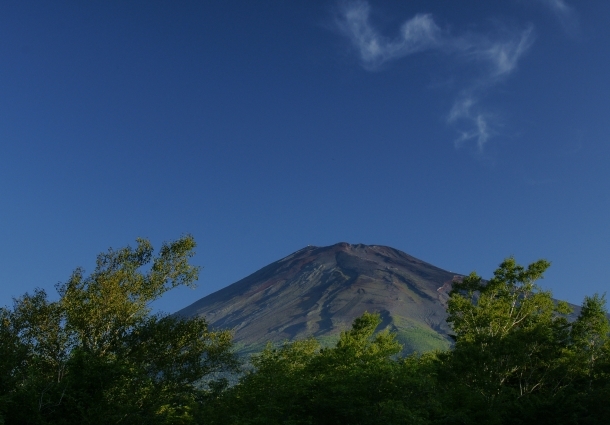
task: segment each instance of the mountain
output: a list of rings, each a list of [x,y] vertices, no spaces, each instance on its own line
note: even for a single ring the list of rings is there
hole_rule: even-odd
[[[460,276],[417,259],[403,252],[386,246],[340,243],[327,247],[309,246],[267,266],[233,284],[205,297],[176,313],[183,316],[203,315],[213,328],[233,329],[236,346],[241,353],[260,351],[268,341],[277,342],[312,336],[327,344],[334,342],[341,331],[349,328],[353,320],[364,312],[379,312],[382,318],[382,327],[395,331],[406,352],[446,348],[450,346],[449,328],[445,321],[447,315],[445,310],[447,297],[452,281]]]

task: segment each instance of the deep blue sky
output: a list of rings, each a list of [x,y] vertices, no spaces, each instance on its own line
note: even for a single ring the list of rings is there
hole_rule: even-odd
[[[195,263],[203,266],[197,291],[178,290],[155,305],[170,313],[305,246],[347,242],[389,245],[448,270],[465,273],[475,270],[487,278],[506,255],[524,264],[543,257],[553,262],[542,284],[558,297],[579,304],[585,295],[607,291],[610,248],[610,31],[607,26],[610,4],[607,0],[403,1],[340,2],[326,1],[31,1],[0,2],[0,304],[9,305],[12,297],[41,286],[54,295],[53,284],[66,280],[77,265],[91,271],[97,253],[134,243],[136,237],[148,237],[156,245],[190,232],[199,243]]]

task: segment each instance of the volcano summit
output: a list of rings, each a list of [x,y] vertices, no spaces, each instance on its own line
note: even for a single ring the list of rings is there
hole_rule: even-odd
[[[328,247],[309,246],[271,264],[233,284],[203,298],[178,312],[182,316],[203,315],[213,328],[233,329],[236,347],[243,353],[259,351],[268,340],[276,342],[313,336],[322,341],[332,342],[341,331],[349,328],[353,320],[365,311],[381,313],[383,327],[395,331],[406,352],[419,351],[448,347],[450,343],[445,302],[453,280],[459,276],[412,257],[400,251],[386,246],[339,243]]]

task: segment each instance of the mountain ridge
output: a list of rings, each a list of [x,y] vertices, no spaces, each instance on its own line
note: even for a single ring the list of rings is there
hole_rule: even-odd
[[[350,326],[352,321],[366,311],[380,313],[382,320],[381,328],[389,328],[397,333],[407,352],[446,348],[450,345],[449,327],[445,321],[447,293],[457,275],[411,256],[397,249],[381,245],[352,244],[341,242],[327,247],[307,246],[254,272],[250,275],[193,303],[176,313],[183,316],[204,315],[213,328],[234,329],[236,345],[244,352],[258,351],[267,341],[277,342],[312,336],[322,340],[331,340]]]
[[[174,314],[181,316],[204,316],[212,329],[233,329],[236,351],[245,354],[261,351],[267,342],[278,343],[283,341],[314,337],[324,345],[335,343],[340,332],[349,329],[354,319],[366,311],[379,313],[382,320],[381,329],[388,329],[396,333],[398,341],[404,346],[403,354],[449,348],[452,343],[450,327],[447,323],[447,302],[453,283],[465,276],[445,270],[391,247],[380,245],[352,244],[341,242],[330,246],[322,247],[309,245],[265,266],[244,278],[197,301]],[[573,311],[567,318],[574,321],[580,311],[580,306],[569,304]]]

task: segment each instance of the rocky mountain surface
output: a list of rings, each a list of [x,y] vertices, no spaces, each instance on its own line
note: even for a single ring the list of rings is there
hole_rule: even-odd
[[[452,281],[460,276],[417,259],[403,252],[386,246],[339,243],[328,247],[309,246],[267,266],[239,281],[201,299],[176,314],[185,316],[204,315],[213,328],[233,329],[237,349],[243,353],[259,351],[269,341],[277,342],[314,336],[323,343],[332,343],[341,331],[349,328],[353,320],[365,311],[381,313],[383,327],[396,331],[406,353],[448,347],[450,342],[445,310],[447,297]]]

